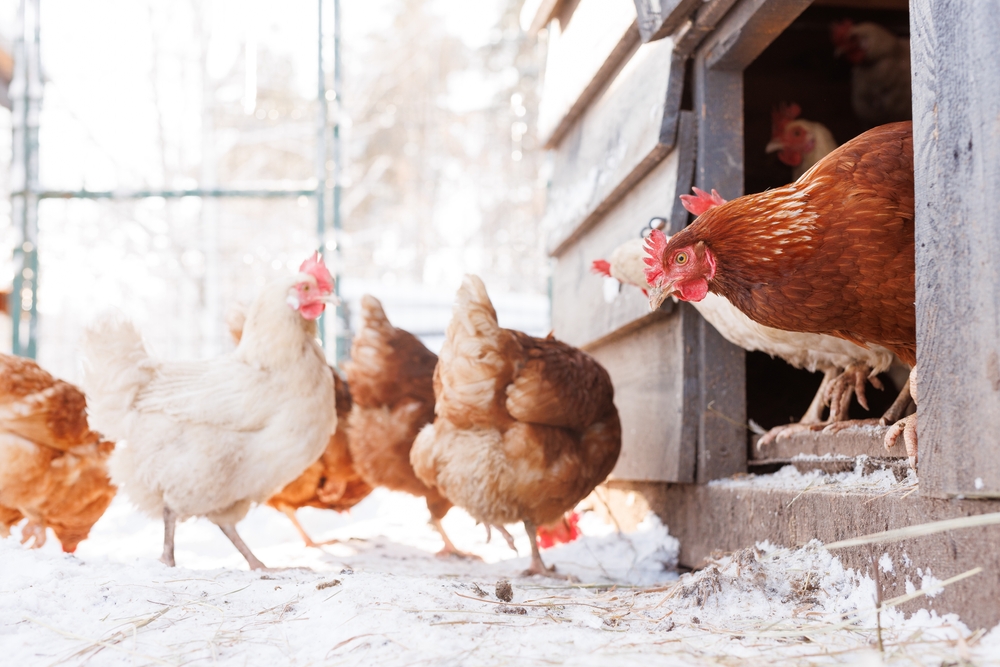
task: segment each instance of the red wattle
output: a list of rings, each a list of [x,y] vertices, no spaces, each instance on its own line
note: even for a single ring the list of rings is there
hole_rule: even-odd
[[[325,311],[325,303],[321,301],[314,302],[302,305],[299,310],[300,314],[307,320],[313,320],[319,317]]]
[[[675,288],[677,292],[678,298],[684,301],[695,302],[700,302],[705,298],[708,292],[708,282],[704,279],[696,279],[691,281],[676,285]]]

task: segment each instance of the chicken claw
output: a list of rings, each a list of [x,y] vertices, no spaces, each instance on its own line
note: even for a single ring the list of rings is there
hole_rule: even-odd
[[[838,422],[846,419],[852,395],[857,397],[858,402],[865,410],[869,410],[865,392],[867,381],[879,390],[884,389],[881,381],[875,376],[870,376],[871,368],[864,364],[852,364],[828,384],[826,392],[825,401],[830,407],[829,422]]]
[[[574,582],[579,582],[577,578],[569,574],[558,574],[554,565],[550,566],[546,566],[541,558],[537,542],[537,529],[534,523],[524,519],[524,526],[530,541],[532,554],[530,567],[522,573],[525,576],[530,576],[537,575]]]
[[[498,524],[496,525],[487,524],[484,524],[486,531],[486,541],[488,544],[491,540],[491,529],[494,528],[501,534],[509,548],[517,554],[519,553],[515,545],[513,538],[503,525]]]
[[[917,467],[918,442],[917,433],[917,414],[915,413],[895,422],[886,434],[884,440],[884,444],[887,449],[894,445],[901,434],[903,435],[906,451],[911,466],[915,471]],[[918,389],[917,366],[914,366],[910,373],[908,384],[910,397],[916,405],[918,402]]]
[[[29,520],[22,530],[21,543],[25,544],[34,537],[31,547],[33,549],[41,548],[46,542],[47,537],[46,532],[46,527],[44,523],[39,521]]]
[[[888,449],[895,445],[898,438],[902,434],[910,465],[915,471],[917,467],[917,414],[912,414],[900,420],[891,426],[884,436],[884,445]]]
[[[435,554],[439,557],[449,557],[454,556],[459,558],[482,561],[481,557],[477,555],[459,550],[452,542],[445,532],[440,518],[435,517],[431,519],[431,524],[440,535],[444,543],[444,547]]]

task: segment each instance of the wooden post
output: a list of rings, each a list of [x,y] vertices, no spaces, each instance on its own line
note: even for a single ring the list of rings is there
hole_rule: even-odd
[[[916,304],[919,377],[919,464],[921,493],[933,496],[1000,497],[1000,228],[1000,57],[996,48],[1000,28],[1000,2],[993,0],[970,2],[935,0],[911,0],[910,11],[915,161]]]
[[[809,4],[809,0],[745,0],[733,8],[704,45],[696,52],[694,68],[694,102],[698,123],[696,185],[707,190],[716,188],[727,200],[742,195],[744,167],[743,142],[743,71]],[[703,482],[746,470],[747,456],[745,355],[743,350],[727,342],[715,329],[699,318],[697,339],[699,360],[700,412],[696,481]]]

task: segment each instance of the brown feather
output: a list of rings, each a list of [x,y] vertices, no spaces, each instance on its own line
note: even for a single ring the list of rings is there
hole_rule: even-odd
[[[879,344],[893,351],[906,363],[915,364],[914,206],[912,123],[904,122],[882,126],[869,131],[833,151],[796,182],[780,188],[741,197],[707,211],[690,226],[672,237],[662,256],[664,262],[676,249],[704,241],[717,260],[717,272],[708,289],[724,296],[756,322],[779,329],[836,335],[861,345]]]

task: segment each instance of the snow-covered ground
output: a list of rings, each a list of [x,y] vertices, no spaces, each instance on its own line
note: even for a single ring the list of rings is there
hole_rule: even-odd
[[[176,570],[160,565],[161,525],[135,512],[119,497],[74,556],[62,555],[53,539],[41,550],[27,550],[13,537],[0,541],[0,665],[410,665],[827,664],[1000,664],[1000,630],[972,635],[958,618],[923,612],[907,617],[891,608],[880,615],[884,653],[876,649],[875,583],[849,569],[816,543],[791,552],[764,544],[725,557],[694,574],[676,574],[677,542],[652,515],[632,534],[620,535],[590,512],[580,521],[586,537],[542,553],[547,562],[580,579],[581,584],[519,576],[528,559],[515,556],[497,535],[487,544],[484,529],[456,507],[444,522],[458,547],[481,556],[482,561],[434,557],[440,545],[421,500],[379,489],[347,515],[301,509],[300,517],[315,539],[341,539],[320,549],[304,548],[286,518],[267,507],[256,508],[240,526],[243,538],[275,572],[252,572],[216,527],[201,519],[178,527]],[[514,598],[507,603],[497,598],[497,582],[510,581]],[[527,537],[513,530],[521,554],[527,553]]]

